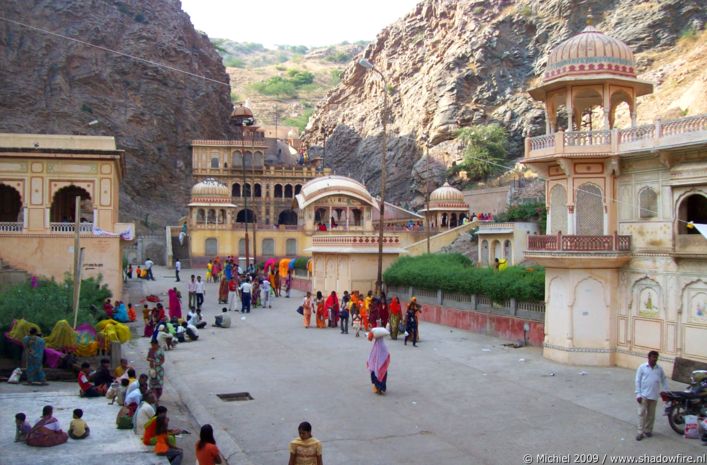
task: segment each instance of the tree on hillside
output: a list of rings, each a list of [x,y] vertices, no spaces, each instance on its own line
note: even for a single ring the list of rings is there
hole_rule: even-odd
[[[484,179],[504,171],[503,166],[508,150],[508,136],[504,128],[497,123],[486,125],[480,125],[463,128],[459,130],[455,137],[464,144],[463,160],[451,169],[453,174],[463,171],[472,179]]]

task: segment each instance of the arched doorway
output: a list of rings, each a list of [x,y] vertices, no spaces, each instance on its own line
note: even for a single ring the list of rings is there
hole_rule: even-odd
[[[0,222],[18,222],[22,205],[21,197],[18,191],[12,187],[8,186],[4,184],[0,184]]]
[[[75,222],[75,197],[81,197],[80,219],[84,222],[93,222],[93,211],[91,198],[89,193],[85,190],[77,186],[71,185],[59,189],[54,195],[50,211],[50,221],[55,223],[64,222]]]
[[[278,225],[297,225],[298,220],[296,211],[291,210],[284,210],[279,214],[278,219]]]
[[[257,220],[253,211],[249,209],[243,209],[238,212],[236,219],[236,223],[243,223],[247,222],[249,223],[253,223]]]
[[[703,224],[707,223],[707,197],[706,197],[700,193],[695,193],[684,198],[680,203],[678,210],[678,230],[679,234],[700,234],[696,228],[688,228],[687,225],[691,220],[694,223]]]

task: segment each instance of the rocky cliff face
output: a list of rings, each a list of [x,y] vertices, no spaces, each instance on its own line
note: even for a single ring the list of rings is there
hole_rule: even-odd
[[[226,138],[228,133],[228,119],[231,109],[229,87],[71,41],[15,24],[0,21],[0,131],[100,135],[116,136],[118,148],[126,151],[127,172],[121,190],[121,219],[136,221],[143,231],[147,223],[155,227],[174,222],[185,213],[191,181],[190,140],[200,138]],[[228,77],[219,57],[205,35],[196,32],[178,0],[11,0],[2,2],[3,17],[147,60],[164,64],[228,84]],[[96,119],[98,124],[87,125]]]
[[[497,122],[503,124],[511,134],[511,158],[522,157],[523,137],[544,132],[544,116],[541,107],[530,99],[527,89],[537,82],[551,48],[583,29],[590,7],[598,29],[626,42],[635,52],[641,72],[662,74],[685,71],[685,66],[665,66],[665,60],[676,59],[665,56],[656,62],[656,53],[673,49],[681,36],[690,30],[700,38],[695,46],[704,47],[703,26],[707,15],[700,0],[639,1],[635,0],[457,0],[424,0],[408,15],[381,32],[363,54],[385,75],[390,91],[389,99],[391,111],[388,129],[388,172],[387,199],[417,206],[423,201],[420,193],[427,168],[421,160],[421,148],[427,138],[431,146],[432,172],[438,186],[442,183],[448,166],[460,156],[460,146],[453,140],[455,131],[464,126]],[[323,152],[323,142],[326,134],[325,163],[341,174],[347,174],[364,181],[373,194],[380,190],[381,118],[383,102],[383,86],[377,75],[351,63],[344,73],[341,84],[330,92],[314,114],[305,138],[314,153]],[[651,122],[660,112],[642,112],[639,105],[639,118]],[[655,108],[663,111],[670,106],[662,102]],[[681,109],[681,114],[694,113],[692,109]]]

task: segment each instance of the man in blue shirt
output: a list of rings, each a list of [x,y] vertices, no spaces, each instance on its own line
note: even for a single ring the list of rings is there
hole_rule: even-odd
[[[648,362],[639,366],[636,372],[635,383],[635,391],[639,417],[637,441],[641,441],[645,437],[651,437],[655,418],[655,412],[657,401],[661,392],[668,391],[668,387],[666,375],[661,367],[656,364],[660,353],[651,350],[648,354]]]

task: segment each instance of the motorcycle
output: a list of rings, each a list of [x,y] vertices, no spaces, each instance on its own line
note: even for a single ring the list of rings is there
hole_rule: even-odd
[[[672,429],[678,434],[683,435],[685,428],[685,416],[690,415],[701,417],[707,416],[707,370],[696,370],[691,373],[691,382],[688,388],[684,391],[670,391],[661,393],[662,400],[666,402],[665,413]]]

